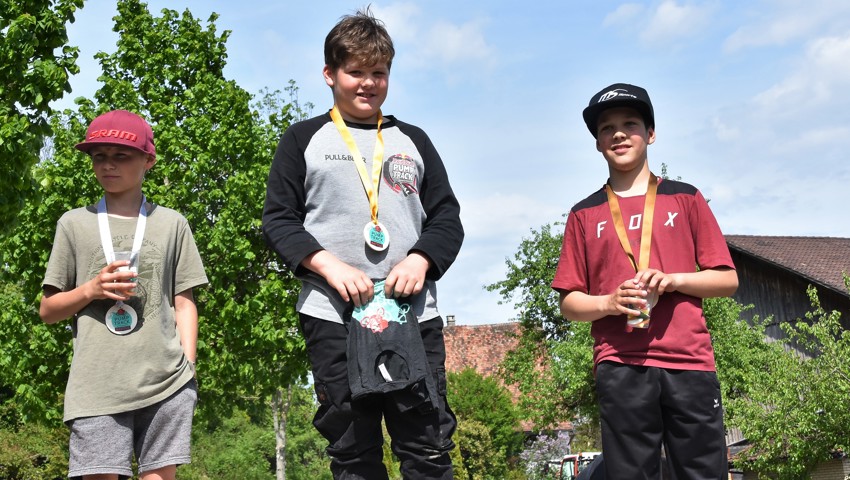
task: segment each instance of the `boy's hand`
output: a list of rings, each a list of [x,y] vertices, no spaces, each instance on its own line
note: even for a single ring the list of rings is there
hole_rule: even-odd
[[[335,289],[346,302],[351,301],[356,306],[360,306],[370,301],[374,295],[374,285],[371,279],[362,271],[343,262],[339,261],[327,270],[325,277],[331,287]]]
[[[607,304],[603,309],[607,315],[613,314],[640,315],[639,308],[645,308],[647,302],[646,298],[648,294],[647,290],[641,286],[633,279],[628,279],[621,284],[612,294],[607,296],[608,299]]]
[[[325,250],[319,250],[307,256],[302,262],[302,266],[320,275],[327,281],[329,285],[337,291],[344,301],[353,302],[355,306],[360,306],[371,300],[374,295],[374,285],[370,277],[362,271],[347,264]]]
[[[700,298],[707,298],[729,296],[733,295],[738,285],[737,273],[733,268],[722,266],[713,268],[707,268],[694,272],[666,273],[653,269],[644,270],[637,273],[634,280],[638,287],[651,291],[656,291],[658,295],[665,293],[676,292]]]
[[[647,269],[636,273],[634,280],[635,285],[639,288],[656,292],[660,295],[666,292],[673,292],[677,290],[679,286],[678,281],[678,276],[675,274],[667,274],[656,269]]]
[[[137,273],[129,270],[119,271],[119,268],[130,266],[130,261],[124,260],[119,260],[111,263],[102,269],[99,274],[87,283],[89,291],[90,298],[95,299],[109,299],[125,301],[135,295]]]
[[[425,278],[427,271],[430,266],[430,261],[426,256],[417,252],[412,252],[403,260],[393,267],[385,281],[385,296],[394,298],[406,297],[420,293],[424,286]]]

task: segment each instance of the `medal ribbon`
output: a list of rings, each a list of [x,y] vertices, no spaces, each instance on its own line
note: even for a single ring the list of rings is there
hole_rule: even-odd
[[[376,140],[373,155],[371,181],[371,185],[369,179],[369,173],[366,168],[365,162],[336,105],[335,104],[330,113],[332,119],[334,123],[352,155],[370,205],[372,223],[377,225],[378,221],[378,194],[383,164],[384,144],[381,131],[382,116],[379,110],[378,117]]]
[[[115,260],[115,255],[108,219],[105,196],[98,201],[97,209],[99,232],[104,253],[107,265],[111,263]],[[131,258],[138,258],[142,244],[144,232],[146,228],[146,220],[147,212],[145,207],[146,199],[143,194],[136,225],[136,229],[131,254]],[[117,301],[120,306],[123,302]]]
[[[612,215],[615,228],[622,246],[636,272],[649,268],[650,251],[653,225],[654,209],[657,192],[658,181],[656,176],[650,172],[650,176],[645,199],[644,211],[642,219],[642,223],[641,244],[639,262],[635,260],[633,252],[630,246],[618,200],[616,195],[608,183],[605,186],[609,207]]]

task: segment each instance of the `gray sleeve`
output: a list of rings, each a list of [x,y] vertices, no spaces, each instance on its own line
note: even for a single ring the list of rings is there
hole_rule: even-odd
[[[181,217],[181,223],[179,231],[178,248],[175,270],[174,295],[181,293],[185,291],[208,283],[208,279],[206,275],[201,257],[196,245],[191,229],[186,219]]]
[[[57,223],[52,250],[48,262],[45,277],[42,283],[42,287],[49,286],[55,287],[61,291],[67,291],[76,287],[76,260],[75,251],[73,247],[74,243],[71,237],[71,233],[65,226],[61,218]]]

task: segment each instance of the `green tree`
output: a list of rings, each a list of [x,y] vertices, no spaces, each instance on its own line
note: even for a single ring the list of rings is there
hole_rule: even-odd
[[[508,272],[505,279],[487,286],[487,290],[500,292],[503,303],[515,302],[518,307],[518,318],[522,327],[522,333],[518,347],[507,354],[501,369],[502,375],[508,382],[517,386],[521,393],[520,404],[525,418],[530,418],[538,429],[547,430],[564,421],[594,423],[598,421],[592,370],[592,340],[590,336],[590,324],[586,322],[568,322],[561,317],[558,294],[550,286],[557,264],[563,239],[563,223],[559,222],[531,230],[531,236],[523,239],[514,258],[505,260]]]
[[[37,424],[20,425],[15,428],[4,427],[0,428],[0,478],[7,480],[28,480],[32,479],[49,480],[61,480],[67,477],[68,466],[67,457],[68,429],[63,426],[49,427]]]
[[[192,463],[178,468],[178,477],[183,480],[227,479],[254,480],[270,480],[273,476],[273,456],[274,446],[272,430],[266,426],[268,422],[256,421],[243,411],[235,409],[229,417],[212,421],[199,421],[193,426],[192,444]]]
[[[830,460],[835,453],[850,451],[850,365],[846,360],[850,355],[850,331],[844,330],[840,321],[840,311],[827,312],[822,307],[813,286],[807,290],[813,308],[804,319],[781,325],[788,337],[761,355],[760,370],[751,372],[745,378],[746,390],[728,401],[726,407],[733,417],[732,424],[739,426],[751,445],[746,452],[746,458],[739,459],[738,463],[761,474],[780,479],[808,478],[812,470],[818,463]],[[790,347],[794,342],[813,356],[797,355]]]
[[[74,21],[74,12],[83,5],[83,0],[0,0],[0,76],[3,80],[0,84],[0,236],[5,235],[14,225],[26,199],[34,195],[36,191],[32,181],[31,169],[38,159],[45,137],[50,134],[47,118],[51,111],[49,103],[62,97],[65,92],[70,92],[69,76],[78,73],[79,69],[76,64],[78,49],[67,44],[66,24]]]
[[[223,75],[228,32],[216,33],[214,13],[205,27],[186,10],[182,15],[166,9],[156,18],[137,0],[119,1],[114,30],[119,33],[118,48],[114,54],[99,53],[103,83],[93,99],[77,99],[78,111],[67,111],[53,119],[53,155],[37,165],[33,173],[44,193],[41,201],[25,203],[21,224],[0,242],[0,281],[5,295],[0,330],[4,335],[4,348],[0,360],[0,385],[10,386],[24,419],[57,420],[71,351],[68,324],[46,327],[36,313],[41,283],[57,219],[66,210],[95,202],[101,194],[87,157],[72,148],[84,135],[86,124],[99,113],[116,107],[136,111],[148,119],[155,132],[158,162],[145,181],[144,191],[153,202],[177,209],[190,220],[211,284],[195,292],[200,312],[199,358],[198,365],[202,401],[199,405],[200,415],[225,417],[236,406],[255,416],[269,408],[274,393],[306,375],[306,357],[294,310],[295,280],[281,269],[261,236],[260,219],[268,170],[277,140],[293,119],[305,115],[296,101],[286,101],[280,92],[267,92],[258,100]],[[298,91],[291,83],[286,90],[294,97]]]
[[[504,468],[506,472],[508,464],[515,462],[522,449],[523,437],[519,413],[514,405],[509,391],[496,379],[482,376],[473,369],[468,368],[460,372],[450,372],[448,378],[448,401],[457,417],[459,425],[467,424],[469,430],[459,429],[457,441],[461,452],[469,452],[463,455],[464,464],[470,473],[470,478],[483,478],[471,473],[479,467],[474,467],[480,460],[469,455],[478,456],[475,450],[483,447],[470,445],[469,440],[463,438],[467,433],[476,438],[483,435],[471,425],[482,425],[486,430],[486,441],[489,442],[487,460],[482,464],[488,466],[486,472],[494,478],[505,478],[496,474],[498,469]],[[485,440],[479,438],[476,442]]]
[[[294,385],[291,389],[291,405],[287,416],[286,429],[287,440],[286,457],[286,472],[288,480],[331,480],[330,460],[325,450],[327,442],[318,432],[312,424],[312,419],[318,406],[313,394],[312,387]]]
[[[9,480],[40,479],[50,479],[61,480],[67,476],[67,448],[69,432],[65,425],[47,426],[35,423],[25,424],[21,422],[15,403],[7,400],[12,393],[6,388],[0,388],[0,478]]]
[[[464,478],[488,480],[503,479],[507,478],[509,470],[504,449],[496,445],[492,436],[490,428],[486,425],[474,419],[468,419],[458,416],[459,421],[454,440],[462,460],[461,464],[453,466]]]

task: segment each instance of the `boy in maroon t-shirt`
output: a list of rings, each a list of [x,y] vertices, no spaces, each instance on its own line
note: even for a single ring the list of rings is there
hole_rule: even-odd
[[[614,84],[594,95],[582,115],[608,165],[609,177],[605,186],[574,206],[567,220],[562,250],[552,287],[560,292],[561,314],[570,321],[592,321],[596,385],[602,423],[603,452],[608,479],[660,478],[660,450],[664,443],[669,467],[679,479],[719,479],[728,476],[721,398],[711,341],[702,310],[702,298],[729,296],[737,289],[738,279],[727,246],[714,217],[701,193],[689,184],[656,178],[648,168],[647,147],[655,141],[654,111],[646,90],[629,84]]]

